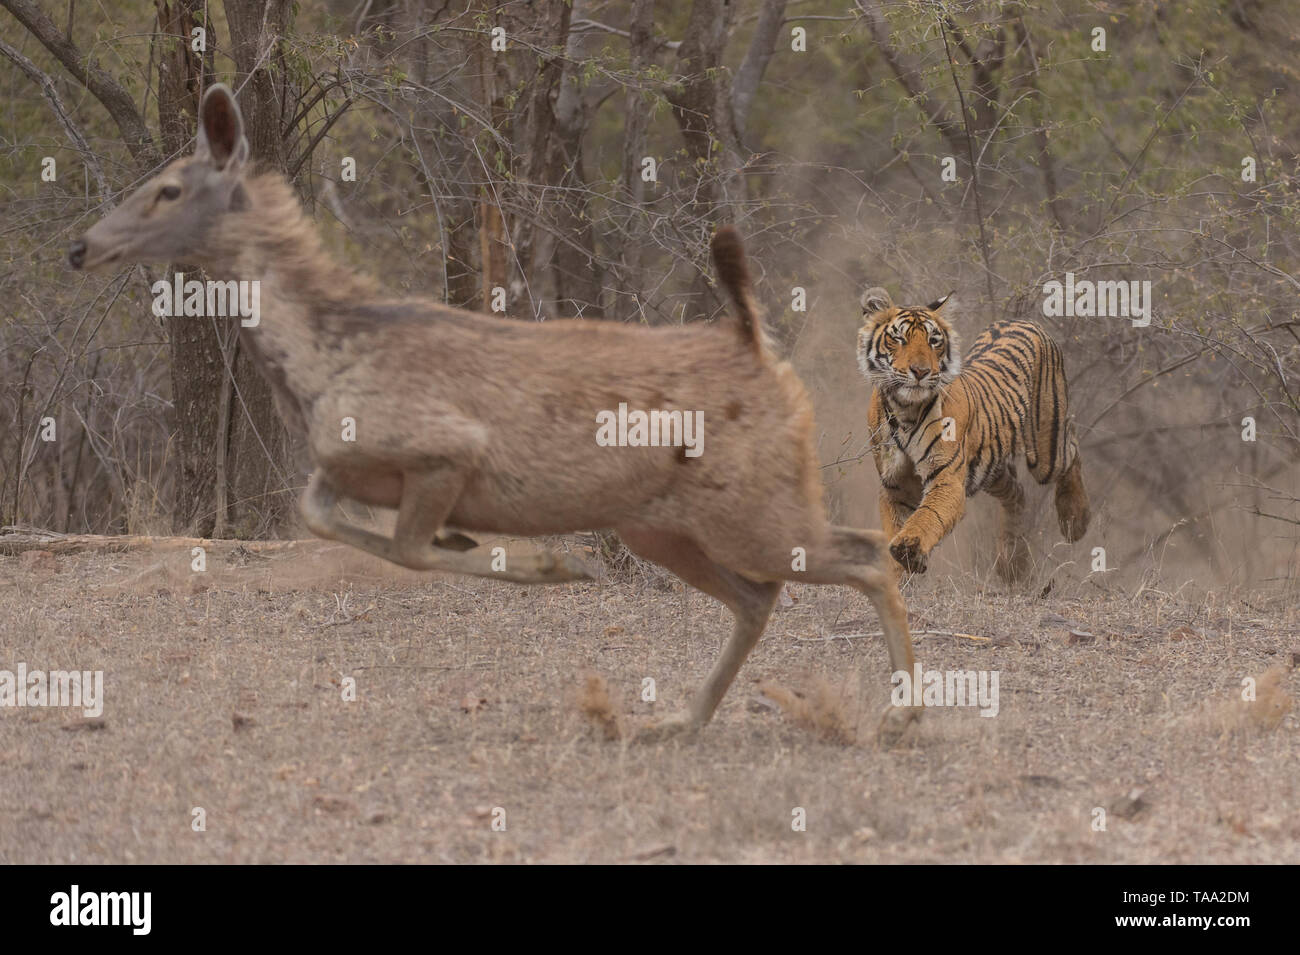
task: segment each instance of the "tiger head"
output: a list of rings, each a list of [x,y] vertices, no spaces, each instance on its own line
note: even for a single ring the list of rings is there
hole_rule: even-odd
[[[950,323],[955,309],[955,298],[951,293],[925,307],[895,307],[885,289],[876,287],[865,290],[861,299],[864,321],[858,337],[858,361],[862,373],[887,395],[905,404],[915,404],[927,399],[949,383],[959,374],[961,366],[957,336]]]

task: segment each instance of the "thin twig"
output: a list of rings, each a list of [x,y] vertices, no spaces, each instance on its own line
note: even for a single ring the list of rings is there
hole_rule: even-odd
[[[936,630],[914,630],[910,632],[913,637],[929,635],[938,636],[945,636],[968,639],[980,643],[990,643],[993,638],[956,631]],[[800,637],[796,639],[800,642],[830,642],[835,640],[880,637],[885,636],[883,631],[868,632],[847,634],[835,634],[818,637]]]

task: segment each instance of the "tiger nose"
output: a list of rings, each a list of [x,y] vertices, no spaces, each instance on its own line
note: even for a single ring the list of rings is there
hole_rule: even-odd
[[[921,366],[911,365],[910,370],[917,380],[919,381],[923,380],[930,375],[931,369],[927,366]]]

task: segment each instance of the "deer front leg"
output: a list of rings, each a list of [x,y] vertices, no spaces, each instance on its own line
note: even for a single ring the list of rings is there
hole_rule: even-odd
[[[454,558],[437,554],[429,543],[431,558],[422,560],[405,538],[400,545],[396,537],[390,538],[356,526],[348,522],[335,509],[341,498],[322,468],[318,468],[312,474],[300,505],[302,516],[309,529],[319,537],[341,542],[365,551],[388,561],[416,569],[452,570],[451,564]],[[422,489],[404,477],[398,524],[399,535],[403,526],[401,510],[407,513],[406,527],[411,527],[410,515],[417,511],[415,499]],[[426,541],[433,541],[439,528],[436,523],[430,528]]]
[[[430,470],[404,472],[402,494],[394,536],[389,538],[348,523],[334,510],[339,496],[322,469],[314,471],[300,505],[306,524],[316,535],[344,543],[410,569],[444,571],[507,580],[519,583],[556,583],[591,578],[585,567],[576,558],[547,552],[506,558],[481,549],[458,552],[437,548],[434,542],[468,476],[449,467]]]
[[[928,566],[928,555],[953,528],[964,514],[965,492],[962,480],[966,469],[955,459],[950,465],[931,473],[932,479],[926,487],[920,504],[890,541],[890,553],[903,568],[912,573],[924,573]]]

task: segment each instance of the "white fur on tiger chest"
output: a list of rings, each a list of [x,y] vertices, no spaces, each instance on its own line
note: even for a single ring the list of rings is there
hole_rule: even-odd
[[[906,477],[912,474],[914,469],[912,461],[890,440],[886,446],[882,448],[881,459],[881,476],[892,483],[897,483]]]
[[[944,417],[941,399],[937,397],[921,417],[918,413],[921,407],[907,407],[893,408],[886,405],[886,427],[891,430],[882,450],[881,461],[882,477],[892,482],[899,482],[913,474],[924,472],[923,464],[927,450],[932,448],[936,439],[943,440]],[[909,413],[916,416],[909,419]]]

